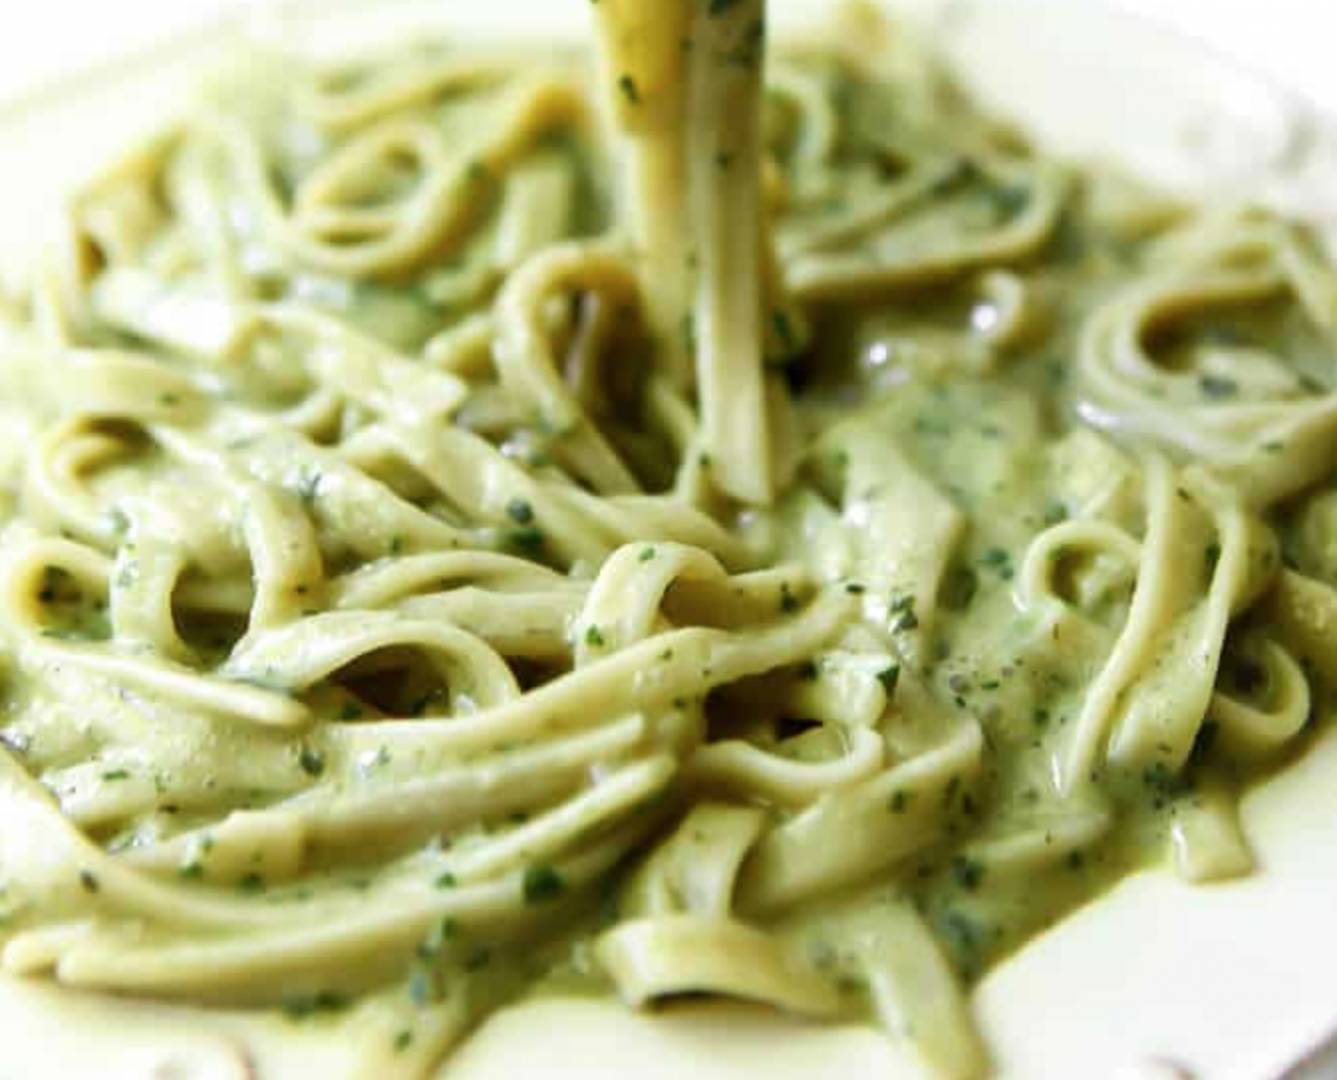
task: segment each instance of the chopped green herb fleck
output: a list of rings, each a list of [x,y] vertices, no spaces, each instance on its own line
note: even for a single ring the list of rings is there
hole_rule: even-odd
[[[294,995],[285,998],[282,1005],[284,1013],[292,1019],[303,1019],[321,1013],[335,1012],[345,1008],[348,1002],[343,995],[334,990],[320,990],[312,994]]]
[[[1030,200],[1030,193],[1026,188],[1016,185],[991,184],[983,193],[1001,220],[1005,220],[1014,216],[1024,209]]]
[[[1056,525],[1066,520],[1069,515],[1067,508],[1061,501],[1053,500],[1045,505],[1043,521],[1046,526]]]
[[[971,977],[978,973],[981,962],[980,954],[982,930],[970,917],[959,911],[949,909],[943,913],[938,925],[939,932],[963,975]]]
[[[518,524],[527,525],[534,521],[534,512],[529,502],[521,498],[515,498],[509,502],[506,509],[509,517]]]
[[[1213,399],[1223,399],[1235,396],[1238,391],[1238,384],[1232,379],[1220,376],[1207,374],[1202,376],[1199,380],[1199,386],[1202,396]]]
[[[985,873],[985,867],[980,861],[959,855],[953,858],[951,868],[953,877],[959,886],[969,891],[973,891],[978,888],[982,881]]]
[[[447,941],[455,938],[458,933],[458,927],[454,919],[449,916],[445,916],[434,926],[428,934],[418,945],[415,950],[418,956],[425,959],[433,957],[439,954]]]
[[[980,562],[985,566],[995,571],[1002,580],[1010,580],[1015,575],[1010,555],[1004,548],[989,548],[982,556]]]
[[[604,636],[598,625],[590,625],[587,629],[585,636],[586,643],[592,647],[599,648],[603,647],[606,643]]]
[[[1157,761],[1144,770],[1142,778],[1144,784],[1152,794],[1154,807],[1159,810],[1168,799],[1186,792],[1191,789],[1191,783],[1179,775],[1165,762]]]
[[[896,617],[892,620],[892,632],[906,632],[918,628],[919,620],[914,609],[914,597],[905,595],[892,603],[891,610]]]
[[[522,881],[522,893],[524,901],[528,904],[535,904],[553,900],[564,891],[565,883],[560,874],[550,866],[536,865],[525,869]]]
[[[524,554],[532,556],[541,553],[544,545],[544,536],[541,530],[532,526],[512,530],[507,533],[505,539],[508,547]]]
[[[630,104],[635,105],[639,104],[641,100],[639,89],[635,80],[630,74],[624,74],[619,77],[618,82],[619,88],[626,99]]]
[[[313,777],[318,777],[324,772],[325,762],[323,754],[312,748],[303,745],[299,753],[299,765],[304,772]]]

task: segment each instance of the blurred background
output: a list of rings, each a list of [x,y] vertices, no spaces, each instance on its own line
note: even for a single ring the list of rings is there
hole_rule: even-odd
[[[22,6],[22,15],[8,18],[0,43],[0,100],[62,73],[96,65],[111,57],[141,50],[183,34],[215,33],[227,18],[240,11],[268,17],[274,10],[293,5],[290,0],[79,0],[42,0]],[[1337,66],[1333,61],[1333,43],[1337,38],[1337,3],[1332,0],[1108,0],[1118,6],[1194,34],[1237,59],[1284,75],[1293,87],[1315,96],[1326,93],[1337,95]],[[348,0],[324,0],[306,7],[324,10],[348,5]],[[444,10],[473,6],[472,0],[436,0]],[[582,7],[586,0],[545,0],[548,5]],[[1013,0],[987,0],[1000,8]]]

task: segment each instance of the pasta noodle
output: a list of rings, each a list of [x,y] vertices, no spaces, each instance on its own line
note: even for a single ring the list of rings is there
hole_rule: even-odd
[[[1165,859],[1191,882],[1246,874],[1254,861],[1233,809],[1242,786],[1295,755],[1337,686],[1337,389],[1337,278],[1303,228],[1254,210],[1182,207],[1109,172],[1048,160],[961,96],[908,34],[850,34],[768,51],[763,0],[597,0],[595,61],[430,44],[326,67],[284,62],[205,96],[189,115],[99,174],[71,200],[67,234],[0,314],[1,532],[0,967],[72,987],[306,1018],[335,1013],[373,1076],[424,1074],[482,1017],[530,988],[597,987],[641,1007],[693,992],[748,999],[814,1019],[866,1017],[913,1046],[932,1075],[967,1080],[989,1069],[968,1009],[970,983],[1044,926],[1134,868]]]

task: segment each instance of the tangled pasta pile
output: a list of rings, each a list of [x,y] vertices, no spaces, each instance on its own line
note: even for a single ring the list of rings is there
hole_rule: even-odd
[[[338,1018],[368,1075],[425,1072],[476,1018],[529,986],[609,985],[632,1004],[698,991],[769,1003],[811,1017],[874,1015],[945,1077],[984,1069],[961,987],[1060,913],[1166,849],[1194,881],[1249,869],[1232,796],[1298,738],[1337,675],[1336,397],[1331,393],[1337,278],[1303,232],[1259,212],[1191,209],[1108,172],[1083,172],[1040,157],[961,98],[914,44],[867,20],[764,62],[762,4],[601,0],[599,74],[578,59],[426,45],[326,70],[279,68],[221,92],[101,174],[72,200],[68,233],[3,324],[0,415],[6,435],[0,622],[6,660],[0,758],[0,924],[4,970],[117,993]]]

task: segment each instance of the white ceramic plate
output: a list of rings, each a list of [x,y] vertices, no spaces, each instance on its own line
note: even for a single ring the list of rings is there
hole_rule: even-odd
[[[1337,732],[1330,732],[1294,768],[1248,795],[1241,814],[1260,867],[1250,879],[1205,887],[1186,887],[1164,871],[1138,874],[1059,925],[990,974],[975,991],[974,1006],[1003,1076],[1019,1080],[1190,1077],[1230,1080],[1337,1077],[1332,1057],[1291,1071],[1337,1028]],[[1337,138],[1310,101],[1283,89],[1285,72],[1254,72],[1173,34],[1094,2],[1071,0],[906,0],[914,18],[937,26],[948,54],[970,86],[1064,154],[1114,158],[1162,182],[1214,198],[1256,197],[1309,217],[1337,238]],[[518,1006],[494,1018],[466,1046],[447,1071],[463,1080],[518,1077],[769,1079],[826,1076],[919,1076],[917,1062],[869,1030],[812,1027],[741,1006],[697,1006],[655,1016],[634,1015],[613,1004],[546,1001]],[[337,1077],[348,1072],[341,1047],[318,1031],[129,1003],[106,1004],[43,987],[0,981],[0,1080],[36,1077]],[[88,169],[158,113],[241,26],[236,24],[143,58],[0,112],[0,160],[6,162],[0,211],[0,271],[13,270],[62,184]],[[331,4],[248,4],[251,31],[321,49],[382,38],[422,21],[543,38],[580,32],[584,3],[534,0],[408,0]],[[1337,79],[1310,79],[1309,91],[1337,113]],[[824,0],[780,4],[783,23],[810,18]],[[1319,29],[1328,0],[1310,0]]]

